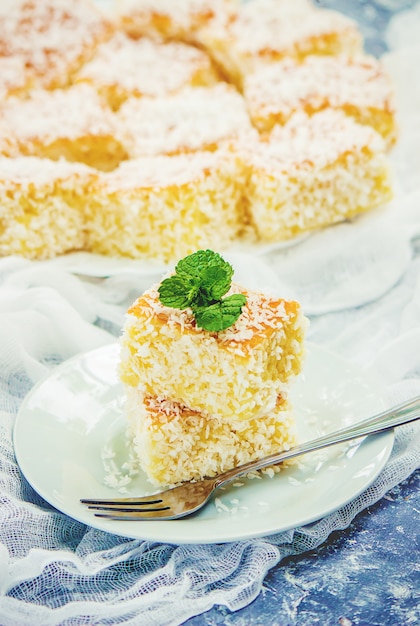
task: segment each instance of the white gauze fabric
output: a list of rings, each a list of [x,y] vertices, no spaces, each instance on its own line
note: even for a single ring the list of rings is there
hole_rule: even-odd
[[[160,267],[120,269],[107,279],[89,277],[89,257],[83,257],[77,277],[66,271],[63,262],[39,263],[13,258],[0,260],[0,623],[7,626],[121,624],[152,626],[177,625],[219,603],[234,611],[248,605],[261,591],[267,571],[287,556],[316,548],[333,532],[347,527],[356,515],[410,475],[420,464],[420,435],[417,423],[398,429],[392,456],[375,482],[359,496],[338,511],[313,524],[268,537],[219,545],[174,545],[124,538],[87,527],[52,508],[25,482],[14,457],[12,431],[19,405],[35,383],[72,355],[114,342],[120,331],[127,306],[160,275]],[[412,72],[420,66],[420,48],[416,45],[419,7],[393,21],[388,35],[395,51],[385,60],[397,81],[402,109],[402,137],[393,157],[397,178],[397,194],[392,204],[363,218],[320,232],[294,246],[257,256],[234,251],[226,255],[235,265],[237,281],[299,298],[311,320],[308,339],[336,351],[382,381],[385,402],[390,406],[420,393],[420,213],[419,150],[419,98]],[[404,42],[413,43],[408,51]]]

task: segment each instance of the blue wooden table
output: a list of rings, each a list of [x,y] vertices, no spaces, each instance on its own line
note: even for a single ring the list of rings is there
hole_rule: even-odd
[[[254,602],[241,610],[231,613],[224,607],[215,607],[210,611],[187,622],[189,626],[403,626],[420,624],[420,564],[419,553],[420,501],[420,472],[416,472],[407,480],[389,492],[376,504],[358,515],[349,527],[330,536],[329,540],[316,550],[284,560],[269,572],[264,582],[264,589]]]

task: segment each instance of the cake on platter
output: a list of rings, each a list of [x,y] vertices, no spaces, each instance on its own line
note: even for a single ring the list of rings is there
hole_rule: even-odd
[[[304,340],[307,322],[299,303],[249,290],[232,282],[233,268],[219,254],[209,250],[198,250],[178,262],[173,272],[138,298],[128,311],[122,334],[119,373],[127,397],[125,410],[135,453],[141,467],[154,485],[163,486],[214,475],[237,465],[289,448],[295,441],[293,411],[289,397],[291,383],[301,371],[304,358]]]
[[[198,243],[203,247],[217,246],[226,247],[235,240],[245,223],[243,199],[243,188],[244,172],[242,161],[232,151],[198,151],[190,154],[156,155],[125,161],[114,171],[99,174],[90,187],[85,206],[87,239],[86,249],[94,253],[140,259],[152,258],[167,263],[196,249]]]
[[[343,221],[389,201],[392,196],[391,176],[386,155],[386,147],[382,138],[372,127],[359,124],[340,111],[329,108],[310,116],[303,112],[298,112],[283,126],[276,126],[268,138],[260,140],[259,144],[251,147],[245,160],[249,168],[249,176],[247,180],[247,196],[248,209],[260,240],[267,241],[286,240],[308,231]]]
[[[85,248],[86,242],[84,204],[89,184],[96,174],[94,170],[80,163],[70,163],[66,161],[56,161],[23,155],[14,159],[0,157],[0,255],[19,255],[34,259],[47,259],[66,252]]]
[[[40,2],[6,0],[0,6],[0,154],[11,161],[4,171],[17,171],[19,158],[38,158],[36,169],[24,167],[33,213],[40,216],[58,192],[51,160],[90,166],[89,183],[76,186],[77,203],[85,209],[77,214],[83,236],[58,236],[55,221],[44,219],[44,237],[22,226],[22,203],[16,192],[8,195],[7,176],[0,181],[0,192],[7,196],[0,223],[1,256],[16,254],[40,260],[81,250],[114,260],[134,259],[170,264],[195,250],[208,247],[220,251],[236,246],[262,250],[298,240],[300,236],[382,206],[392,197],[392,179],[387,159],[398,134],[392,86],[381,64],[362,52],[363,40],[355,22],[336,11],[323,9],[309,0],[254,0],[244,3],[233,0],[156,0],[116,0],[106,14],[90,0],[44,0]],[[51,173],[52,198],[37,192],[41,168],[43,184]],[[60,201],[62,224],[67,204]],[[68,223],[73,223],[75,213],[69,208]],[[60,239],[64,245],[47,244]]]

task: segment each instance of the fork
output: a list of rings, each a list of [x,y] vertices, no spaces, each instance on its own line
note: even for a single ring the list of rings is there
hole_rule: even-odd
[[[94,516],[114,520],[173,520],[193,514],[203,507],[209,500],[215,490],[237,478],[245,475],[252,471],[259,470],[301,455],[354,439],[387,431],[420,418],[420,396],[410,400],[356,424],[293,447],[288,450],[265,457],[236,467],[214,477],[205,478],[195,482],[186,482],[169,489],[150,496],[109,499],[81,499],[80,502],[87,505],[89,509],[95,510]]]

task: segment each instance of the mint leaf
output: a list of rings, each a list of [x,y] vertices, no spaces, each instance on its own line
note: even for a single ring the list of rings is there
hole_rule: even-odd
[[[241,294],[235,294],[222,298],[229,291],[233,274],[233,267],[217,253],[210,250],[200,250],[179,261],[176,266],[174,275],[162,281],[158,290],[160,299],[165,306],[182,309],[190,307],[196,320],[198,326],[206,330],[217,332],[225,329],[232,325],[238,318],[246,301],[246,297]]]
[[[208,295],[209,299],[219,300],[222,296],[226,294],[230,287],[232,275],[233,273],[230,265],[228,269],[224,266],[216,266],[212,265],[202,270],[201,279],[204,284],[204,289]]]
[[[197,293],[197,287],[187,278],[175,275],[163,280],[158,289],[160,301],[166,306],[173,308],[185,309],[191,305]]]
[[[193,312],[198,326],[209,331],[218,332],[226,329],[233,325],[239,317],[242,311],[242,308],[246,302],[246,297],[242,294],[233,294],[209,306],[205,307],[193,308]]]
[[[198,250],[198,251],[180,260],[176,266],[175,270],[177,274],[185,274],[188,276],[201,278],[202,272],[212,266],[221,268],[223,266],[230,275],[230,280],[233,275],[233,267],[221,257],[220,254],[210,250]]]

